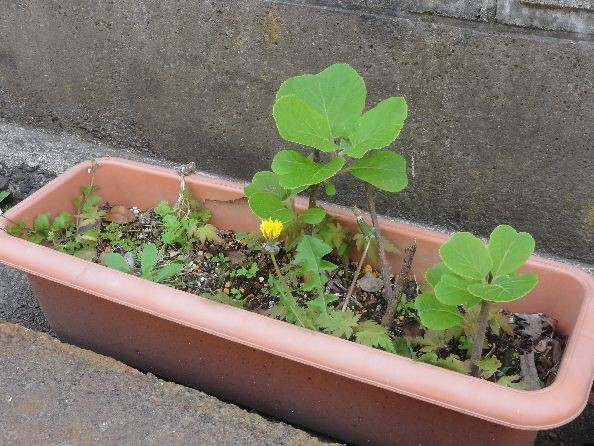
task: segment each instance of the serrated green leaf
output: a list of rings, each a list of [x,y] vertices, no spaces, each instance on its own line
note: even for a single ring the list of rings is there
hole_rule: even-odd
[[[438,358],[434,365],[454,371],[465,374],[470,374],[470,369],[465,362],[461,360],[457,355],[451,354],[444,359]]]
[[[303,290],[308,291],[316,289],[319,295],[324,295],[324,285],[327,280],[325,272],[334,270],[337,266],[332,263],[323,259],[323,257],[332,251],[332,247],[318,239],[308,235],[304,235],[296,248],[296,254],[294,263],[302,267],[302,271],[308,276],[305,282],[302,286]]]
[[[328,197],[333,197],[336,193],[336,188],[334,184],[329,181],[328,181],[324,183],[325,193]]]
[[[268,193],[260,192],[252,194],[249,199],[248,202],[250,208],[259,218],[264,219],[270,218],[281,221],[285,226],[294,219],[294,215],[292,211],[288,209],[284,203],[275,196]]]
[[[488,249],[493,262],[492,275],[496,277],[512,273],[528,260],[534,250],[535,242],[532,236],[525,232],[518,232],[509,225],[500,225],[493,230],[490,237]]]
[[[520,381],[522,378],[520,374],[516,374],[508,376],[502,376],[497,382],[498,384],[512,388],[520,390],[528,390],[529,386],[523,382]]]
[[[425,276],[426,282],[434,288],[437,284],[441,278],[444,273],[450,272],[449,268],[447,268],[443,262],[434,265],[427,269]]]
[[[324,331],[335,336],[349,339],[353,334],[355,326],[357,327],[360,316],[359,314],[354,314],[353,310],[347,310],[343,312],[339,311],[329,311],[328,314],[322,315],[318,320],[319,325],[323,328]]]
[[[108,252],[105,257],[105,265],[113,269],[123,272],[128,273],[133,273],[130,267],[122,255],[112,252]]]
[[[409,341],[405,337],[397,336],[393,342],[394,350],[396,354],[409,358],[413,358],[414,354]]]
[[[218,234],[218,230],[214,225],[210,224],[204,224],[204,225],[196,227],[193,231],[192,235],[202,243],[204,243],[207,241],[221,242],[222,240]]]
[[[278,175],[273,172],[267,171],[261,171],[256,173],[252,179],[252,182],[244,188],[244,194],[249,198],[253,193],[263,192],[274,196],[280,200],[283,200],[287,198],[287,190],[280,185]]]
[[[173,213],[173,211],[171,207],[167,201],[162,199],[154,209],[154,212],[161,217],[164,217],[168,215]]]
[[[184,265],[179,263],[172,263],[165,266],[158,270],[154,275],[154,281],[159,283],[164,281],[172,277],[180,272]]]
[[[301,213],[300,217],[302,221],[308,224],[312,224],[312,225],[320,223],[324,218],[327,212],[322,208],[309,208]]]
[[[394,346],[392,342],[392,338],[389,331],[384,327],[371,320],[367,320],[358,325],[355,335],[356,342],[372,347],[380,347],[390,352],[394,352]]]
[[[329,245],[336,249],[345,244],[345,241],[347,237],[347,231],[340,223],[324,222],[323,224],[315,228],[314,228],[316,236]]]
[[[481,371],[481,375],[484,379],[488,379],[492,377],[499,369],[502,365],[501,361],[495,356],[490,356],[492,357],[475,360],[474,363]]]
[[[463,325],[463,320],[457,307],[446,305],[437,300],[434,294],[430,293],[423,293],[416,297],[415,302],[415,307],[417,310],[422,324],[426,327],[432,330],[444,330],[453,327]]]
[[[521,275],[513,274],[503,276],[499,276],[489,284],[475,284],[468,287],[469,292],[482,299],[493,302],[507,302],[516,300],[528,294],[536,285],[539,279],[533,274],[523,274]]]
[[[357,122],[353,132],[348,138],[351,145],[344,153],[355,158],[360,158],[366,154],[369,150],[380,149],[389,145],[397,138],[403,126],[407,116],[407,107],[406,100],[402,97],[392,97],[382,101],[373,108],[361,116]]]
[[[344,158],[340,157],[334,159],[325,164],[315,162],[297,151],[289,150],[282,150],[277,153],[272,162],[272,169],[279,177],[280,184],[285,188],[292,189],[321,183],[332,177],[341,170],[345,162]]]
[[[483,280],[490,271],[493,265],[491,258],[486,248],[480,239],[467,232],[460,232],[455,234],[440,248],[439,253],[445,265],[452,271],[460,276],[471,279],[479,280]]]
[[[57,215],[52,223],[51,227],[53,231],[58,231],[65,230],[72,222],[72,216],[70,213],[66,212],[61,212],[61,213]]]
[[[350,164],[349,169],[350,173],[357,178],[367,182],[380,189],[390,192],[397,192],[402,190],[408,185],[408,180],[406,170],[406,161],[401,155],[387,151],[378,151],[370,154]]]
[[[49,217],[49,213],[42,213],[44,214],[40,214],[34,219],[33,229],[37,231],[42,233],[46,233],[48,232],[50,228]]]
[[[332,65],[316,75],[309,74],[293,77],[285,81],[281,86],[276,96],[277,101],[283,97],[290,95],[296,95],[322,115],[327,121],[331,134],[335,137],[347,137],[362,113],[365,105],[366,91],[364,80],[350,65],[342,63]]]
[[[143,249],[140,255],[141,271],[143,277],[149,280],[152,280],[152,270],[156,263],[158,258],[157,249],[156,245],[153,243],[147,243]]]
[[[447,272],[442,275],[440,280],[434,288],[434,293],[436,297],[441,303],[452,306],[459,305],[466,305],[470,307],[479,303],[481,299],[468,291],[468,286],[477,283],[475,280],[468,280],[452,273]]]
[[[273,114],[279,133],[283,139],[309,147],[316,148],[324,152],[332,152],[338,150],[338,146],[334,144],[328,121],[326,120],[324,116],[296,95],[290,95],[282,97],[275,102],[273,109]]]

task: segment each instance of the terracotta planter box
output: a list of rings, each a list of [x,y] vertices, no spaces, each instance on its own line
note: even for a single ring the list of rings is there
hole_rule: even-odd
[[[594,278],[569,266],[533,256],[524,270],[539,274],[538,288],[526,298],[508,305],[512,311],[541,311],[559,320],[559,330],[570,337],[556,381],[548,388],[532,392],[508,388],[285,323],[137,278],[10,236],[0,230],[0,261],[26,271],[48,321],[62,340],[113,357],[135,367],[354,444],[443,445],[532,445],[538,430],[553,428],[569,422],[581,412],[587,402],[594,371]],[[95,177],[103,199],[112,203],[149,208],[162,199],[176,200],[178,189],[178,176],[171,170],[115,159],[103,159]],[[71,210],[71,200],[89,180],[86,163],[76,166],[9,211],[8,216],[15,220],[47,211]],[[383,232],[398,246],[407,246],[415,237],[418,245],[414,268],[418,278],[438,259],[437,250],[448,236],[384,219]],[[256,229],[258,222],[244,203],[211,204],[214,225],[236,231]],[[242,185],[195,174],[187,180],[192,192],[201,199],[227,200],[242,197]],[[343,222],[353,225],[351,213],[333,206],[326,208]]]

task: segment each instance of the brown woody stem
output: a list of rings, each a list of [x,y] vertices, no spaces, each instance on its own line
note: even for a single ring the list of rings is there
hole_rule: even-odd
[[[365,183],[365,189],[368,206],[374,228],[379,257],[381,266],[381,273],[384,284],[384,291],[386,294],[389,306],[392,301],[394,301],[394,291],[390,279],[391,267],[387,260],[382,238],[381,229],[378,220],[375,203],[374,192],[373,188],[369,183]],[[382,325],[387,326],[384,322],[385,316],[382,319]]]
[[[342,312],[346,311],[347,305],[350,300],[359,275],[361,271],[362,267],[368,251],[372,238],[370,238],[367,242],[365,246],[364,250],[358,264],[355,272],[350,286],[341,309]]]
[[[394,322],[398,304],[411,276],[412,264],[416,250],[416,240],[414,243],[405,249],[405,253],[401,267],[393,292],[393,298],[388,303],[386,310],[382,319],[382,325],[390,330]]]
[[[472,363],[471,368],[472,376],[479,376],[479,369],[474,362],[481,359],[484,341],[491,308],[491,302],[482,300],[476,326],[472,338],[473,344],[472,353],[470,358]]]

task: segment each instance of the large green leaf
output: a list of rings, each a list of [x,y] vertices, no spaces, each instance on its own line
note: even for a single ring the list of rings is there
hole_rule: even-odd
[[[285,225],[292,221],[294,218],[293,212],[286,207],[284,203],[275,196],[269,193],[263,192],[255,192],[249,198],[248,203],[250,208],[255,215],[262,219],[270,218],[280,220]]]
[[[439,250],[440,255],[445,265],[455,273],[466,278],[478,280],[483,280],[490,271],[493,265],[491,258],[486,248],[480,239],[467,232],[460,232],[453,235]]]
[[[285,81],[278,90],[276,97],[277,103],[281,98],[291,95],[297,96],[322,115],[327,122],[332,136],[345,138],[349,135],[364,109],[366,96],[366,87],[363,79],[350,65],[342,63],[332,65],[318,74],[309,74],[293,77]]]
[[[278,174],[281,186],[291,189],[307,186],[320,183],[334,176],[344,166],[344,160],[341,156],[330,161],[326,164],[316,163],[299,152],[291,150],[282,150],[277,153],[272,162],[272,168],[274,172]]]
[[[324,285],[327,280],[325,272],[334,270],[337,266],[332,263],[323,259],[323,257],[332,251],[332,247],[318,239],[308,235],[304,235],[301,240],[296,249],[296,255],[293,263],[301,266],[306,276],[306,280],[302,287],[306,291],[308,291],[316,289],[321,296],[324,292]]]
[[[525,232],[518,232],[510,226],[506,225],[500,225],[493,230],[490,237],[488,250],[493,261],[493,265],[492,272],[494,277],[502,276],[513,272],[526,262],[534,250],[535,242],[532,236]]]
[[[313,207],[315,208],[310,208],[304,211],[300,216],[303,222],[314,225],[320,223],[324,218],[326,214],[325,209],[317,207]]]
[[[261,171],[256,173],[252,179],[252,182],[244,188],[244,194],[249,198],[252,194],[260,192],[268,193],[282,200],[286,199],[287,190],[280,185],[278,175],[273,172],[267,171]]]
[[[425,276],[426,282],[434,288],[439,282],[441,278],[444,273],[450,272],[450,270],[446,267],[444,263],[440,262],[440,263],[434,265],[427,269]]]
[[[325,152],[332,152],[338,149],[333,140],[328,122],[324,116],[294,94],[280,98],[273,107],[273,115],[275,119],[279,133],[285,140],[293,142],[318,149]]]
[[[148,243],[143,249],[140,255],[141,266],[141,270],[143,277],[149,280],[152,280],[152,270],[157,262],[158,256],[157,246],[153,243]]]
[[[434,287],[434,292],[437,299],[442,303],[448,305],[465,305],[470,308],[480,302],[480,298],[479,298],[468,291],[468,286],[477,282],[475,281],[469,281],[455,274],[445,272],[441,277],[440,280]]]
[[[417,310],[422,324],[426,327],[433,330],[443,330],[457,326],[463,326],[463,319],[457,307],[446,305],[438,301],[434,294],[430,293],[424,293],[417,296],[415,300],[415,307]]]
[[[353,132],[349,137],[351,146],[345,152],[345,154],[357,158],[364,156],[369,150],[378,149],[385,147],[392,143],[398,136],[403,126],[407,116],[407,105],[404,97],[392,97],[382,101],[373,108],[361,116],[357,123]]]
[[[180,272],[184,265],[179,263],[172,263],[166,265],[155,273],[154,277],[154,281],[159,283],[164,281],[170,278]]]
[[[349,170],[353,176],[367,182],[380,189],[390,192],[397,192],[402,190],[407,186],[408,182],[406,171],[406,161],[402,156],[392,152],[386,151],[374,152],[360,159],[355,161],[349,166]]]
[[[128,273],[132,273],[132,270],[122,255],[112,252],[108,252],[105,257],[105,265],[110,268],[115,269],[122,272]]]
[[[523,274],[521,275],[513,274],[503,276],[499,276],[491,284],[475,284],[468,287],[469,292],[482,299],[493,302],[506,302],[516,300],[528,294],[536,285],[539,279],[533,274]]]

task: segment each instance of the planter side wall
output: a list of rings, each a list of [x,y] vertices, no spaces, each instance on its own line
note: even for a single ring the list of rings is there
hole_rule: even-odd
[[[51,325],[61,340],[110,356],[139,369],[281,418],[295,424],[327,434],[353,444],[367,445],[504,445],[532,445],[537,432],[509,428],[391,392],[274,355],[159,318],[29,274],[34,290]]]

